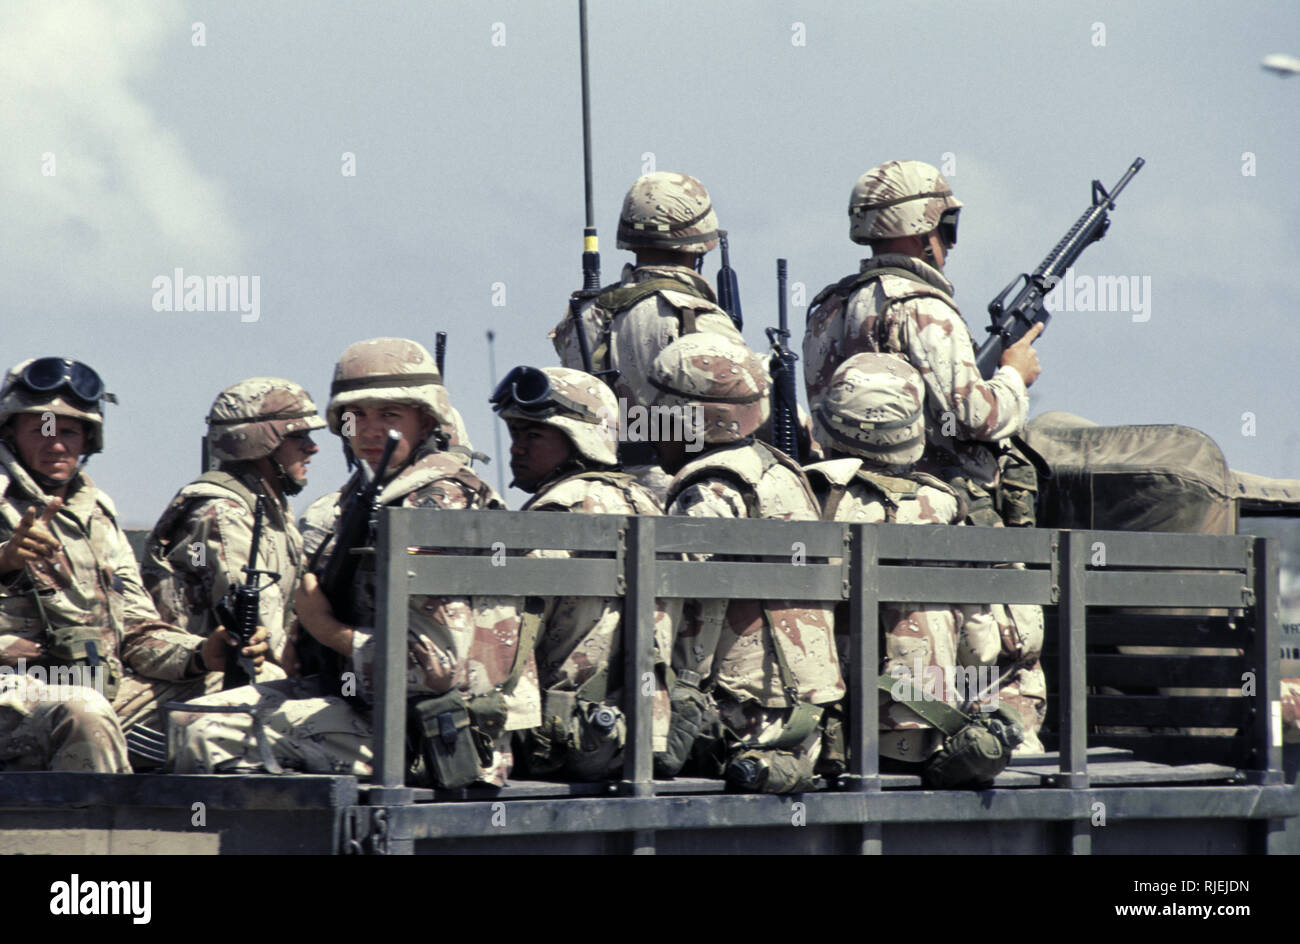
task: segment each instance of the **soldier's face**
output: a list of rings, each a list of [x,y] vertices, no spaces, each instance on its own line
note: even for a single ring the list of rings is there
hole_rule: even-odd
[[[434,424],[432,418],[416,407],[408,404],[385,402],[374,402],[354,405],[343,413],[345,428],[350,414],[354,431],[349,440],[353,452],[373,468],[377,467],[385,446],[388,430],[397,430],[403,439],[394,452],[389,464],[389,469],[400,467],[409,457],[414,448],[432,433]]]
[[[66,483],[74,476],[80,458],[86,448],[84,424],[80,420],[48,414],[20,414],[14,418],[14,443],[25,464],[31,469],[60,483]]]
[[[320,449],[306,432],[286,437],[272,455],[273,459],[278,462],[287,477],[301,488],[307,484],[307,469],[312,457]]]
[[[541,424],[509,421],[508,426],[512,441],[510,466],[516,486],[530,493],[557,468],[570,457],[572,448],[567,436],[557,429]]]

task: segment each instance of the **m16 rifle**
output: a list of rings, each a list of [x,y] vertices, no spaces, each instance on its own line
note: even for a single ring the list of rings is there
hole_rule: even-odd
[[[721,266],[717,275],[717,297],[719,306],[727,313],[738,331],[743,330],[743,317],[736,273],[730,266],[728,232],[719,229],[718,234],[721,253]]]
[[[395,430],[390,430],[383,452],[373,474],[369,474],[368,465],[363,461],[359,463],[360,473],[366,480],[349,505],[335,534],[331,555],[318,580],[337,620],[352,625],[358,618],[353,591],[355,578],[364,549],[370,543],[378,498],[384,475],[402,436]],[[327,694],[341,694],[343,685],[342,656],[318,642],[304,629],[299,635],[297,644],[301,675],[318,674]]]
[[[215,606],[218,618],[231,637],[234,650],[226,659],[223,682],[223,691],[252,684],[256,681],[256,670],[251,659],[242,653],[243,648],[249,645],[257,630],[260,608],[260,596],[266,586],[259,586],[261,576],[269,578],[268,586],[281,578],[279,573],[256,568],[257,558],[265,522],[265,497],[258,494],[255,505],[253,529],[248,563],[241,568],[246,576],[244,584],[231,584],[224,599]]]
[[[787,259],[777,259],[778,295],[778,327],[767,327],[766,332],[772,350],[769,366],[772,384],[771,397],[771,443],[796,461],[800,462],[796,383],[796,365],[798,358],[788,347],[789,336],[787,302]]]
[[[445,371],[444,367],[447,339],[447,333],[443,331],[436,332],[435,349],[435,361],[440,377],[443,377],[445,382]]]
[[[1032,274],[1021,274],[1014,279],[989,303],[988,310],[991,317],[990,335],[980,347],[976,355],[976,365],[985,379],[991,378],[998,368],[1005,349],[1015,343],[1037,324],[1047,325],[1051,313],[1045,309],[1044,300],[1086,248],[1104,236],[1110,224],[1109,211],[1114,208],[1115,199],[1145,162],[1140,156],[1132,164],[1117,184],[1108,193],[1097,179],[1092,180],[1092,203]],[[1007,296],[1023,279],[1024,285],[1008,305],[1005,301]]]

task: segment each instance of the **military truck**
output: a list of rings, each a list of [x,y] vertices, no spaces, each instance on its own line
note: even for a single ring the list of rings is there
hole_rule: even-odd
[[[382,509],[373,543],[378,579],[377,628],[386,644],[375,687],[375,776],[368,782],[349,776],[0,773],[0,851],[399,853],[454,852],[915,852],[1209,853],[1300,852],[1300,793],[1295,786],[1298,744],[1284,745],[1278,679],[1300,676],[1300,484],[1232,472],[1209,437],[1184,427],[1100,427],[1067,415],[1050,413],[1032,423],[1027,439],[1049,460],[1054,475],[1042,483],[1038,529],[990,529]],[[648,697],[628,705],[629,742],[622,778],[601,783],[513,782],[503,788],[436,791],[406,786],[404,624],[408,594],[619,595],[625,604],[625,691],[650,692],[653,606],[656,597],[825,599],[849,604],[850,767],[846,775],[804,795],[737,795],[719,780],[653,778]],[[927,791],[916,776],[880,772],[876,749],[879,602],[992,602],[1041,603],[1048,616],[1051,707],[1043,739],[1049,754],[1018,756],[987,791]],[[583,551],[572,559],[525,558],[536,547]],[[708,562],[683,562],[686,551],[714,553]]]

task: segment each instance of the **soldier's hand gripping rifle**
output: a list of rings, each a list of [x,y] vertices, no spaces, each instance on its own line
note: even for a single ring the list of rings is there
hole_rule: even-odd
[[[246,576],[244,584],[232,584],[221,602],[215,607],[219,620],[231,637],[233,650],[226,658],[222,690],[227,690],[252,684],[256,681],[256,669],[252,660],[241,651],[250,644],[257,630],[260,608],[260,596],[264,589],[280,579],[280,573],[256,568],[257,558],[265,522],[265,497],[259,494],[255,505],[253,529],[248,563],[241,568]],[[270,578],[265,586],[259,585],[262,577]]]
[[[1114,200],[1145,163],[1139,156],[1132,164],[1117,184],[1107,192],[1098,179],[1092,181],[1092,203],[1032,274],[1020,274],[989,303],[988,310],[991,317],[990,335],[976,353],[976,365],[985,379],[991,378],[998,368],[1005,349],[1018,341],[1036,324],[1046,324],[1051,316],[1044,306],[1044,300],[1086,248],[1104,236],[1110,224],[1109,211],[1114,208]],[[1005,302],[1007,296],[1023,279],[1024,285],[1009,304]]]
[[[717,275],[717,296],[719,306],[727,313],[738,331],[743,330],[743,317],[736,273],[730,266],[728,232],[719,229],[718,234],[721,253],[721,266]]]
[[[329,602],[334,615],[339,621],[351,625],[358,619],[354,596],[354,583],[361,557],[370,543],[378,496],[386,470],[401,439],[401,433],[390,429],[384,449],[377,466],[350,503],[335,534],[330,558],[319,578],[320,587]],[[299,634],[297,644],[301,675],[318,674],[327,693],[340,695],[342,687],[343,656],[322,645],[304,627]],[[369,468],[363,460],[360,464],[361,475],[366,478]]]
[[[796,461],[800,463],[796,383],[796,365],[798,358],[788,347],[789,337],[787,303],[787,259],[777,259],[779,327],[767,327],[766,333],[772,349],[769,367],[772,385],[771,396],[771,443]]]

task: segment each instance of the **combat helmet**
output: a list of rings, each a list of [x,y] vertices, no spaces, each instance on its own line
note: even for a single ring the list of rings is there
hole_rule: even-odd
[[[629,250],[644,249],[659,249],[690,253],[705,253],[716,247],[718,240],[718,223],[708,192],[699,180],[686,174],[667,172],[656,172],[640,177],[630,188],[624,200],[617,232],[617,248]]]
[[[327,408],[327,422],[332,433],[342,436],[342,416],[349,406],[368,401],[384,401],[411,404],[433,418],[438,435],[445,437],[444,429],[456,427],[459,417],[453,412],[435,360],[420,343],[408,339],[381,337],[356,342],[344,350],[336,365]]]
[[[925,447],[923,403],[925,391],[923,380],[915,368],[903,358],[893,354],[861,353],[848,358],[834,373],[829,389],[814,410],[816,438],[828,449],[863,457],[878,463],[892,465],[910,465],[920,459]]]
[[[956,245],[958,215],[962,204],[954,197],[950,186],[936,167],[920,161],[892,161],[873,168],[862,175],[854,185],[849,202],[850,239],[864,245],[872,240],[924,235],[938,228],[949,246]]]
[[[681,408],[688,418],[698,416],[702,429],[697,429],[705,443],[718,444],[739,441],[751,435],[766,422],[770,413],[769,382],[764,362],[743,344],[720,334],[701,332],[682,336],[662,350],[654,361],[646,379],[659,391],[651,406]]]
[[[98,373],[84,363],[67,358],[43,357],[23,361],[9,370],[0,389],[0,427],[4,427],[17,414],[50,414],[81,420],[85,429],[86,456],[102,451],[104,443],[102,401],[116,402],[116,397],[107,391]]]
[[[248,461],[270,456],[288,436],[323,428],[327,425],[320,417],[315,403],[303,387],[284,378],[256,377],[241,381],[223,390],[215,399],[207,419],[209,456],[221,462]]]
[[[493,408],[503,420],[516,419],[552,427],[565,434],[579,455],[593,463],[606,466],[617,466],[618,403],[607,385],[592,375],[579,370],[561,367],[538,368],[521,366],[510,371],[498,386],[491,399]]]

